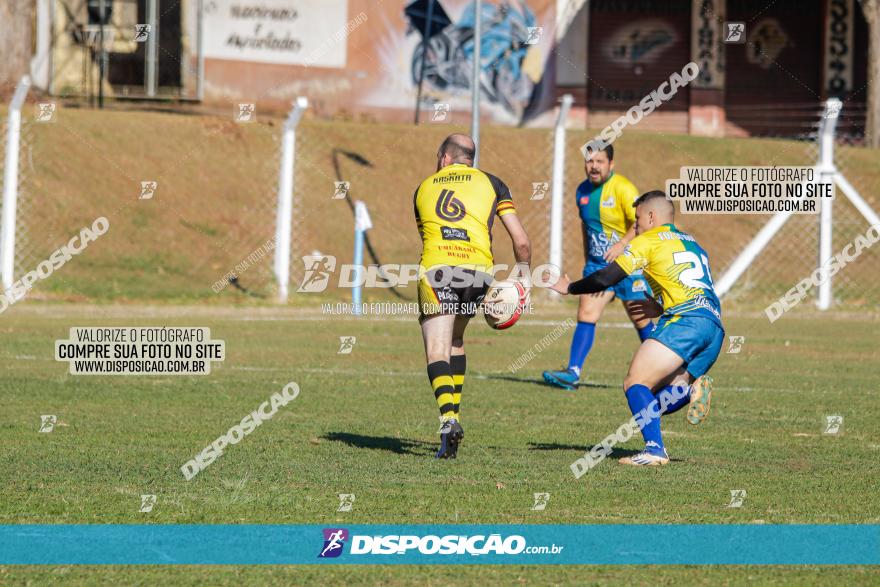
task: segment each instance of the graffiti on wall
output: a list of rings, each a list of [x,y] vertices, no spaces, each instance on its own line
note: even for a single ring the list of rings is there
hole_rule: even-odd
[[[550,4],[546,2],[506,1],[483,0],[481,12],[481,37],[479,51],[475,45],[475,1],[445,0],[435,2],[433,17],[436,29],[431,31],[427,42],[423,41],[426,20],[405,12],[408,28],[405,33],[388,26],[380,57],[386,62],[382,72],[386,78],[367,100],[376,105],[405,107],[414,105],[419,79],[423,82],[423,106],[430,108],[435,102],[450,102],[453,113],[457,108],[469,108],[474,56],[479,52],[481,94],[483,111],[499,122],[521,123],[540,96],[539,88],[544,82],[545,57],[552,47],[552,26],[541,22],[532,4]],[[419,2],[421,10],[428,3]],[[391,92],[392,87],[400,91]]]

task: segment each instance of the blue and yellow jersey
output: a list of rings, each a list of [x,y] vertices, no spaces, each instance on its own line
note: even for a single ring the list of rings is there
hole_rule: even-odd
[[[491,231],[494,217],[516,212],[508,187],[495,176],[463,164],[453,164],[442,169],[422,182],[414,196],[414,212],[423,243],[421,264],[425,269],[438,265],[481,267],[492,266]]]
[[[588,240],[588,262],[606,264],[603,256],[610,246],[620,240],[635,222],[634,202],[639,196],[638,190],[628,179],[621,175],[613,172],[608,179],[597,187],[588,180],[583,181],[576,190],[577,203],[580,217],[586,227]]]
[[[708,256],[692,236],[681,231],[672,224],[665,224],[635,237],[629,244],[625,252],[614,261],[628,274],[641,269],[654,294],[663,305],[665,315],[681,315],[685,314],[708,317],[721,325],[720,302],[715,292],[710,272]]]

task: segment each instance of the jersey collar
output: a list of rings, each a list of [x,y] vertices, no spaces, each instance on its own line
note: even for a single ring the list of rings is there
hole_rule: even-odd
[[[675,227],[673,223],[668,223],[653,228],[641,234],[651,234],[665,230],[668,231],[676,231]]]

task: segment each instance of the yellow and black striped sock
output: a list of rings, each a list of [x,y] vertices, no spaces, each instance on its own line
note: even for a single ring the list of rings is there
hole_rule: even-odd
[[[449,363],[445,361],[437,361],[432,363],[428,364],[427,369],[428,376],[440,411],[441,417],[444,419],[455,416],[453,396],[454,390],[454,385]]]
[[[450,366],[454,385],[453,402],[453,407],[456,417],[460,422],[460,404],[466,369],[466,355],[451,355]]]

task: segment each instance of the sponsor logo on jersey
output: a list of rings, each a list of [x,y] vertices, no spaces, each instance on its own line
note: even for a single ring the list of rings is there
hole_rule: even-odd
[[[441,235],[443,240],[447,240],[470,241],[467,230],[459,228],[449,227],[445,226],[441,226]]]

